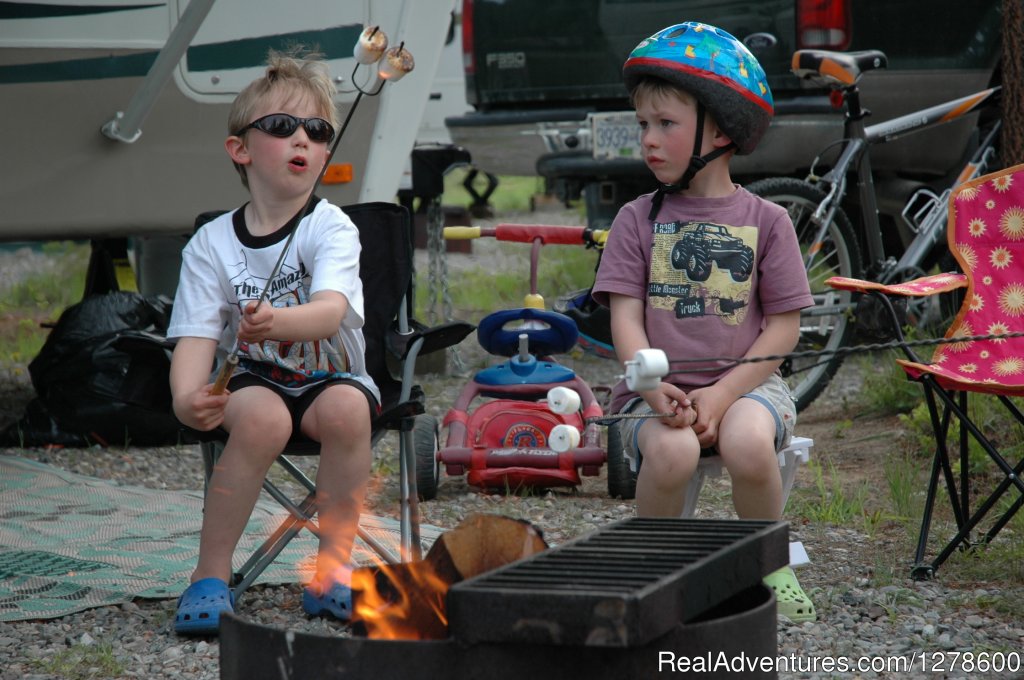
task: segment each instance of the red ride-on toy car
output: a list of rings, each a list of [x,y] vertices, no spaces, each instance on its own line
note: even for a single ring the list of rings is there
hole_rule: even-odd
[[[607,459],[600,442],[600,426],[591,420],[602,416],[602,409],[589,386],[570,368],[558,363],[551,355],[568,352],[576,344],[578,332],[575,323],[565,315],[543,309],[543,299],[537,292],[537,264],[543,244],[598,244],[605,234],[581,227],[501,224],[493,228],[451,227],[444,229],[446,239],[491,236],[504,241],[532,243],[530,266],[531,289],[523,308],[504,310],[487,315],[480,323],[476,332],[481,346],[489,353],[508,360],[479,371],[464,388],[442,423],[447,430],[444,447],[436,451],[423,437],[423,446],[417,446],[417,481],[419,495],[426,500],[435,497],[442,465],[450,476],[467,474],[467,482],[477,487],[514,491],[526,487],[578,486],[581,482],[580,474],[596,476]],[[553,413],[547,402],[548,391],[558,387],[565,387],[579,394],[579,408],[568,414]],[[557,429],[555,439],[572,432],[572,442],[552,441],[552,431],[559,425],[571,426]]]

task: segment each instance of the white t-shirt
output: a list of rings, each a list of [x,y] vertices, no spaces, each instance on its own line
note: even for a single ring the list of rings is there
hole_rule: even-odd
[[[341,209],[322,199],[300,221],[277,277],[268,282],[289,235],[283,228],[267,236],[252,236],[246,228],[243,208],[224,214],[201,227],[184,248],[181,274],[167,334],[169,338],[197,337],[217,340],[224,356],[234,344],[242,311],[249,302],[257,300],[266,286],[270,288],[263,303],[281,309],[309,302],[312,295],[321,290],[337,291],[346,297],[349,308],[337,334],[323,340],[311,342],[267,340],[258,344],[238,343],[239,372],[248,372],[269,379],[294,395],[326,378],[345,377],[359,381],[380,401],[379,391],[365,369],[363,327],[364,305],[359,269],[360,245],[357,227]]]

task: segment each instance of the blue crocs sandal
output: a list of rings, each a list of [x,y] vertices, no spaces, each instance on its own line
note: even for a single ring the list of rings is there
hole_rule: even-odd
[[[341,621],[347,622],[352,618],[353,604],[352,590],[349,586],[334,582],[326,592],[318,595],[320,588],[312,584],[303,588],[302,606],[304,611],[311,616],[322,616],[329,615]]]
[[[202,579],[193,583],[183,592],[178,601],[175,623],[175,632],[182,635],[216,635],[219,630],[219,620],[222,612],[233,612],[234,599],[224,580],[210,577]]]

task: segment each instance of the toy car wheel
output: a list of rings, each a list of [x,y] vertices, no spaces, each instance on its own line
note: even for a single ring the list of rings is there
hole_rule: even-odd
[[[440,463],[437,457],[437,453],[439,449],[439,432],[436,418],[426,414],[422,414],[415,417],[413,429],[413,443],[416,461],[416,472],[417,494],[420,500],[430,500],[436,498],[440,474]]]
[[[636,474],[630,468],[629,462],[625,456],[618,424],[613,424],[608,427],[607,434],[607,475],[609,495],[614,498],[619,497],[626,500],[635,498]]]

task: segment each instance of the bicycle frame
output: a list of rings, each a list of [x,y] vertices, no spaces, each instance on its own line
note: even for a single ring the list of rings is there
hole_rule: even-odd
[[[955,186],[985,172],[994,155],[994,147],[1001,122],[997,122],[952,185],[940,195],[928,192],[933,199],[913,216],[919,221],[916,235],[898,262],[888,259],[883,242],[869,151],[871,146],[889,142],[904,136],[956,120],[994,104],[1001,88],[995,87],[872,125],[864,125],[865,113],[861,107],[858,87],[854,84],[841,89],[847,108],[843,149],[833,167],[822,177],[810,176],[808,181],[829,184],[827,195],[816,210],[812,218],[821,227],[814,244],[823,243],[827,227],[846,194],[846,185],[851,167],[855,167],[867,251],[864,259],[869,271],[876,272],[880,282],[888,283],[901,272],[919,266],[937,240],[945,223],[945,200]],[[807,265],[812,265],[818,248],[810,248]]]

